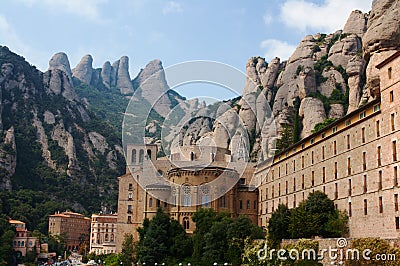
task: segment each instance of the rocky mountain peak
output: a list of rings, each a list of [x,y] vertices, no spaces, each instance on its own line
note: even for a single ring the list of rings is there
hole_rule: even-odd
[[[367,80],[367,86],[363,93],[363,102],[370,100],[374,97],[379,96],[379,79],[378,70],[375,66],[399,49],[400,49],[400,1],[384,0],[379,1],[373,1],[372,8],[367,25],[367,30],[362,39],[364,55],[365,59],[368,63],[366,70]]]
[[[93,59],[91,55],[84,55],[78,64],[72,71],[72,73],[73,77],[74,77],[85,83],[90,84],[92,76],[93,69],[92,67]]]
[[[122,95],[134,93],[134,91],[130,77],[129,70],[129,58],[126,56],[122,56],[119,61],[119,64],[117,74],[118,75],[116,84]]]
[[[49,61],[49,69],[47,70],[51,70],[58,69],[64,71],[67,75],[70,81],[72,82],[72,72],[70,66],[70,64],[68,58],[66,54],[62,52],[61,52],[54,54],[52,57]]]
[[[362,37],[366,31],[367,30],[368,14],[364,14],[363,12],[358,10],[354,10],[350,15],[343,29],[343,33],[345,34],[349,33],[350,34],[355,34],[360,37]]]
[[[141,92],[141,96],[149,102],[159,114],[165,117],[169,112],[171,108],[172,103],[167,94],[169,87],[166,80],[164,70],[162,64],[160,60],[156,59],[148,63],[145,68],[140,71],[138,75],[133,81],[133,85],[136,89],[140,88]]]

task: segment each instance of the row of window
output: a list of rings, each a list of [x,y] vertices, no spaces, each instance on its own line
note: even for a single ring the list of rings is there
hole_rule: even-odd
[[[110,235],[106,233],[104,236],[104,240],[104,242],[114,242],[114,234],[110,234]],[[96,236],[97,236],[96,241],[97,244],[99,244],[103,241],[101,241],[103,238],[102,239],[101,234],[97,233]],[[95,239],[94,239],[96,234],[92,233],[92,241],[90,242],[94,243]]]
[[[395,212],[399,212],[399,196],[398,194],[394,194],[393,203],[394,210]],[[384,197],[380,196],[378,198],[378,211],[379,213],[383,213],[384,211],[383,198]],[[363,202],[363,209],[364,215],[368,215],[368,199],[364,199]],[[352,204],[350,201],[348,204],[348,216],[352,218]],[[297,195],[293,195],[293,208],[297,207],[296,196]],[[272,200],[272,208],[271,212],[275,211],[275,202],[276,201]],[[266,202],[265,213],[269,213],[268,204],[268,202]],[[285,205],[288,206],[289,201],[287,196],[286,199]],[[280,198],[278,201],[278,206],[282,203]],[[305,199],[305,194],[303,191],[303,202]],[[262,209],[260,209],[260,214],[262,214]],[[337,205],[334,206],[337,208]]]
[[[393,139],[391,147],[392,155],[392,161],[395,162],[398,160],[397,147],[397,141]],[[377,165],[379,168],[382,164],[382,147],[378,145],[377,150]],[[366,170],[366,152],[363,152],[363,170]],[[348,175],[351,175],[351,165],[350,158],[348,158],[347,168],[348,170]],[[301,156],[301,166],[303,170],[305,167],[305,155]],[[325,147],[324,145],[321,149],[322,159],[323,161],[325,158]],[[311,164],[312,166],[315,162],[314,157],[314,151],[311,151]],[[271,169],[271,181],[273,181],[275,177],[275,169]],[[292,174],[296,172],[296,161],[294,158],[293,163],[293,170]],[[334,153],[332,154],[336,155],[336,141],[334,141],[333,144],[333,149]],[[285,166],[285,175],[288,175],[288,163],[286,163]],[[278,176],[280,179],[281,175],[281,168],[279,165],[278,170]],[[348,149],[350,149],[350,143],[348,140]],[[337,164],[335,161],[335,169],[338,169],[337,168]],[[349,139],[350,135],[347,135],[347,139]],[[337,171],[335,170],[335,174],[337,174]],[[268,177],[266,181],[268,182]]]
[[[378,211],[379,213],[383,213],[384,211],[383,198],[384,197],[380,196],[378,198]],[[397,212],[399,211],[399,198],[398,194],[394,194],[394,205],[393,203],[394,211]],[[364,199],[363,202],[363,209],[364,215],[368,215],[368,199]],[[351,217],[352,217],[352,204],[350,201],[348,204],[348,216]],[[398,229],[397,227],[396,229]]]
[[[251,202],[252,201],[248,200],[246,202],[246,209],[251,209]],[[239,209],[243,209],[243,201],[241,200],[239,200]],[[257,202],[255,199],[253,202],[253,209],[257,209]]]
[[[14,239],[13,243],[13,247],[25,247],[25,241],[15,241]],[[28,247],[32,247],[33,245],[33,241],[29,241],[28,246]]]
[[[296,179],[294,176],[293,181],[293,187],[292,191],[288,191],[290,186],[289,181],[285,181],[285,192],[283,195],[298,191],[300,189],[296,189]],[[398,167],[394,165],[393,170],[393,186],[399,186],[398,173]],[[377,181],[378,185],[378,190],[382,190],[383,178],[383,173],[381,169],[378,173],[378,177]],[[368,179],[367,174],[363,174],[363,193],[366,193],[368,189]],[[315,187],[315,173],[313,170],[311,173],[311,187]],[[305,178],[304,173],[301,178],[301,191],[302,190],[306,189],[305,182]],[[349,179],[348,188],[348,195],[351,196],[352,194],[352,181],[353,180]],[[325,166],[322,169],[322,183],[324,184],[326,181],[326,175]],[[271,190],[271,199],[276,198],[275,197],[275,187],[276,186],[272,185]],[[268,186],[265,190],[265,200],[270,199],[269,191]],[[338,196],[338,183],[335,183],[335,200]],[[281,196],[281,183],[278,183],[278,197]],[[263,191],[264,190],[260,189],[260,200],[263,201]],[[337,163],[335,163],[335,179],[337,179]],[[323,190],[325,194],[325,187],[324,185]]]
[[[139,150],[139,157],[137,161],[137,151],[136,149],[132,149],[131,154],[131,162],[132,164],[136,164],[138,162],[139,164],[143,163],[145,157],[144,152],[144,150],[142,149]],[[152,153],[150,149],[148,149],[146,159],[152,160],[151,159]]]

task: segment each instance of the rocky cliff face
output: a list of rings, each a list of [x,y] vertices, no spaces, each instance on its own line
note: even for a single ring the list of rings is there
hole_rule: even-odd
[[[310,135],[316,124],[323,121],[327,118],[339,118],[355,110],[367,102],[379,96],[379,79],[376,65],[400,48],[400,25],[399,21],[400,5],[398,1],[373,1],[372,10],[368,15],[356,10],[351,13],[342,31],[329,34],[318,34],[305,36],[288,61],[282,62],[277,58],[268,63],[263,58],[257,57],[250,58],[246,65],[247,78],[242,97],[238,104],[237,113],[244,123],[249,135],[253,142],[251,153],[253,159],[258,158],[257,153],[260,147],[271,146],[265,140],[272,136],[271,129],[265,126],[271,119],[266,111],[267,104],[272,110],[277,127],[278,137],[282,136],[283,131],[289,128],[293,135],[292,141]],[[216,120],[210,132],[204,134],[208,137],[212,137],[217,144],[226,147],[227,131]],[[232,125],[238,125],[231,111],[219,116]],[[191,139],[202,139],[195,135],[191,134]],[[191,127],[190,132],[199,132]],[[198,113],[205,113],[206,108]]]
[[[147,100],[161,116],[166,117],[172,108],[172,103],[167,93],[169,87],[166,81],[164,70],[162,64],[160,60],[153,60],[147,64],[145,68],[140,71],[137,77],[133,80],[133,84],[136,89],[140,89],[138,96],[140,96]]]
[[[94,69],[92,65],[93,59],[91,55],[85,55],[81,60],[77,66],[72,70],[72,76],[77,80],[93,86],[97,88],[104,88],[108,90],[115,88],[120,91],[121,95],[131,95],[134,91],[131,78],[129,72],[129,58],[126,56],[122,56],[119,60],[115,61],[112,65],[108,61],[104,63],[102,68]],[[57,57],[58,53],[52,57]],[[61,69],[60,66],[56,68]]]
[[[372,98],[379,96],[379,83],[378,70],[375,66],[400,48],[400,16],[400,5],[399,1],[383,0],[373,2],[372,8],[367,25],[367,30],[363,37],[363,41],[364,57],[368,64],[366,68],[367,82],[367,86],[363,93],[363,102],[370,100]]]
[[[60,190],[66,193],[59,199],[61,203],[67,200],[76,204],[77,208],[86,209],[96,201],[106,200],[107,195],[111,196],[109,189],[117,187],[114,179],[124,168],[122,151],[120,141],[114,131],[89,111],[74,90],[68,60],[65,54],[61,53],[54,55],[49,63],[49,70],[43,73],[30,66],[24,59],[13,53],[6,47],[0,47],[0,64],[2,68],[0,79],[1,92],[0,97],[1,114],[0,149],[0,189],[40,189],[46,191],[54,197],[59,197]],[[91,56],[85,56],[74,70],[72,76],[88,81],[90,76]],[[93,197],[87,202],[81,201],[79,191],[71,191],[78,188],[83,192],[88,185],[98,188],[88,190],[88,196]],[[69,184],[64,184],[58,179],[64,177],[69,179]],[[46,187],[39,186],[45,179]]]

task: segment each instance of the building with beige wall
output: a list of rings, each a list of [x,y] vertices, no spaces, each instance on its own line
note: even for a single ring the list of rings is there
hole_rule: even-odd
[[[16,256],[21,256],[25,257],[28,251],[29,252],[33,252],[40,253],[40,243],[38,238],[37,237],[33,237],[31,236],[31,232],[26,228],[26,224],[23,222],[18,220],[14,220],[10,219],[9,221],[10,225],[14,226],[16,230],[15,236],[13,240],[13,249],[18,255]]]
[[[117,225],[117,214],[92,214],[91,221],[90,247],[90,253],[99,254],[97,255],[104,254],[116,253],[116,247]]]
[[[81,214],[67,211],[60,213],[58,212],[54,214],[49,216],[49,235],[66,235],[66,246],[67,250],[78,250],[79,246],[82,241],[86,242],[87,247],[89,247],[89,236],[91,223],[91,219]]]
[[[290,209],[298,206],[300,202],[307,198],[308,194],[316,190],[324,191],[334,202],[337,209],[346,211],[349,217],[350,237],[369,237],[398,238],[400,230],[399,196],[400,192],[399,181],[399,176],[400,108],[400,52],[396,53],[378,65],[380,80],[380,96],[325,128],[305,138],[274,157],[260,164],[255,174],[257,180],[261,182],[259,189],[259,225],[265,227],[273,211],[277,209],[279,204],[286,204]]]
[[[217,211],[229,212],[233,218],[243,214],[248,215],[253,222],[257,223],[258,198],[256,189],[249,184],[254,172],[254,164],[247,163],[246,158],[232,158],[229,150],[215,147],[184,146],[172,149],[170,157],[156,158],[157,150],[157,145],[127,145],[127,162],[130,169],[127,173],[119,178],[118,216],[117,235],[117,252],[121,252],[122,242],[126,233],[133,234],[135,240],[138,240],[137,228],[141,227],[145,218],[153,218],[159,206],[174,219],[178,221],[188,233],[193,233],[195,226],[191,218],[194,213],[201,208],[212,208]]]

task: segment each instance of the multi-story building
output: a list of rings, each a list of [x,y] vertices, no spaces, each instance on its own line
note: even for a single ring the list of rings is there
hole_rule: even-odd
[[[300,202],[307,198],[308,194],[316,190],[324,191],[334,202],[337,209],[346,211],[349,217],[350,237],[368,237],[399,238],[400,227],[399,197],[400,193],[399,180],[399,172],[400,112],[400,50],[377,66],[380,78],[380,96],[325,128],[305,138],[277,155],[272,159],[265,161],[259,165],[255,175],[262,184],[259,188],[259,225],[266,226],[273,211],[281,204],[286,204],[290,209],[298,206]]]
[[[92,214],[91,224],[90,245],[90,253],[103,254],[116,253],[116,247],[117,225],[117,214]]]
[[[136,242],[138,238],[137,228],[141,227],[144,219],[153,217],[159,207],[180,223],[188,233],[192,233],[196,227],[191,218],[194,213],[201,208],[212,208],[217,211],[229,212],[233,218],[241,214],[247,214],[256,225],[257,221],[257,190],[251,189],[250,180],[254,171],[254,164],[247,163],[246,158],[236,158],[230,154],[230,150],[214,147],[185,146],[172,150],[169,159],[165,157],[157,158],[157,145],[127,145],[127,160],[130,171],[119,178],[118,219],[117,232],[117,252],[121,251],[125,233],[132,233]]]
[[[11,225],[15,227],[16,231],[15,236],[13,240],[13,249],[18,255],[16,256],[21,257],[22,257],[26,256],[27,252],[32,251],[36,252],[37,254],[40,253],[40,245],[39,240],[37,237],[33,237],[31,236],[31,232],[26,228],[26,224],[23,222],[16,220],[12,220],[12,219],[8,221]]]
[[[90,231],[91,219],[81,214],[67,211],[60,213],[58,212],[54,214],[49,216],[49,235],[61,235],[65,234],[66,238],[66,246],[67,250],[78,250],[80,244],[85,242],[89,248],[89,235]]]

